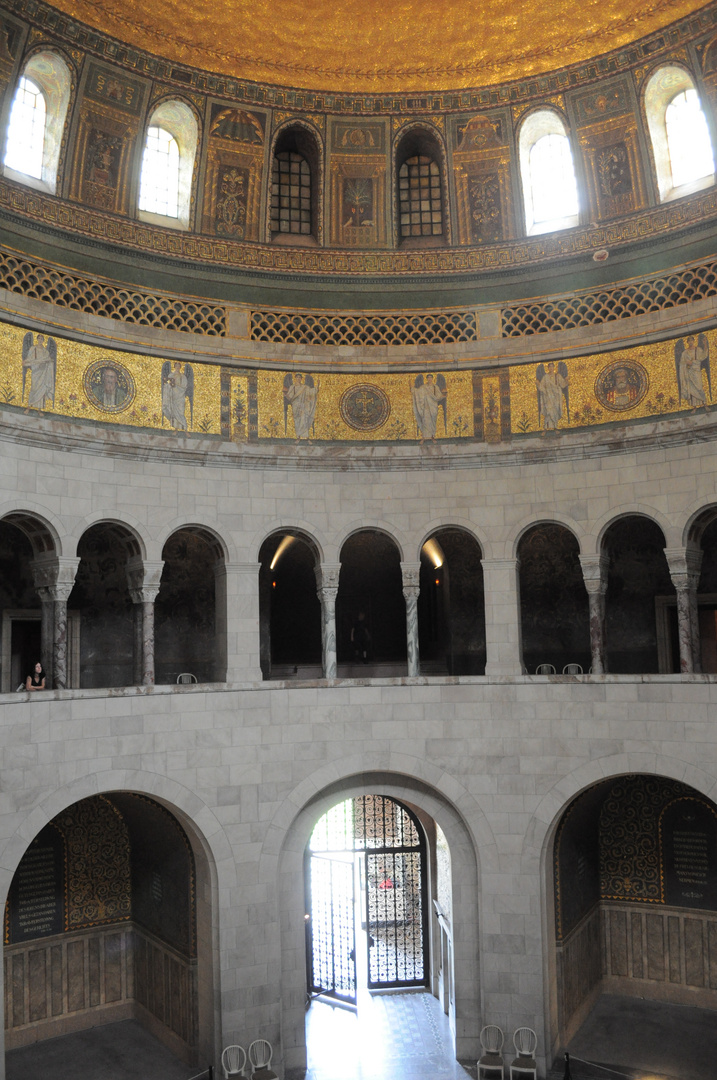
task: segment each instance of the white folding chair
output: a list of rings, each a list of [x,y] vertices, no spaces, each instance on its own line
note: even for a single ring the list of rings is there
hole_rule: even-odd
[[[504,1080],[504,1065],[502,1051],[504,1040],[502,1029],[496,1025],[487,1025],[481,1030],[479,1038],[483,1052],[477,1064],[478,1068],[478,1080],[495,1080],[499,1076],[500,1080]]]
[[[221,1064],[225,1079],[236,1078],[239,1080],[246,1080],[244,1072],[244,1068],[247,1056],[245,1050],[240,1045],[234,1044],[224,1048],[221,1057]]]
[[[536,668],[535,674],[540,675],[556,675],[556,670],[555,666],[549,663],[540,663]]]
[[[188,684],[197,683],[197,679],[194,674],[185,672],[186,673],[180,673],[177,678],[177,684]]]
[[[562,674],[567,675],[583,675],[583,670],[582,666],[578,663],[569,663],[564,666],[562,670]]]
[[[257,1039],[252,1042],[249,1047],[248,1054],[252,1070],[252,1080],[278,1080],[278,1075],[271,1068],[271,1061],[273,1052],[271,1044],[266,1040],[262,1039]]]
[[[527,1076],[537,1080],[537,1065],[534,1057],[537,1047],[537,1035],[533,1030],[527,1027],[521,1027],[514,1032],[513,1041],[517,1056],[510,1065],[510,1080]]]

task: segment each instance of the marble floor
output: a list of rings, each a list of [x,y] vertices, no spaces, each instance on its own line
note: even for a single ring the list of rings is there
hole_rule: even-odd
[[[572,1080],[705,1080],[714,1080],[717,1075],[717,1019],[714,1012],[703,1009],[606,994],[601,996],[591,1012],[568,1046]],[[563,1080],[564,1062],[558,1061],[549,1075],[549,1080]]]
[[[475,1063],[466,1069],[453,1059],[448,1021],[437,999],[426,992],[407,992],[374,995],[359,992],[357,1011],[331,1005],[326,999],[314,1001],[307,1014],[308,1080],[468,1080],[476,1076]]]
[[[127,1080],[188,1080],[200,1070],[183,1064],[136,1021],[128,1020],[95,1027],[79,1032],[7,1052],[6,1057],[6,1080]],[[206,1080],[206,1072],[201,1077]]]

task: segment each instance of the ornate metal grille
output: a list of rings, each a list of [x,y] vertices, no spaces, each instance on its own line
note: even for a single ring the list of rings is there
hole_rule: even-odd
[[[64,307],[129,323],[210,336],[225,336],[226,313],[224,307],[107,284],[92,278],[85,278],[19,257],[9,252],[0,250],[0,285],[9,291]]]
[[[402,237],[429,236],[443,235],[441,187],[440,174],[437,163],[430,157],[422,155],[409,158],[400,168],[399,177],[400,230]]]
[[[427,939],[426,908],[425,841],[414,816],[397,802],[381,796],[367,795],[337,805],[318,822],[310,843],[310,888],[309,981],[311,993],[327,993],[351,1002],[356,1001],[355,903],[354,882],[357,869],[361,880],[361,925],[366,931],[368,988],[421,986],[427,983],[425,952]]]
[[[355,900],[353,860],[348,862],[328,856],[314,855],[311,860],[311,916],[312,938],[311,965],[311,992],[328,994],[356,1004],[355,930],[354,915]]]
[[[516,305],[502,310],[502,337],[519,337],[598,324],[662,310],[717,295],[717,262],[709,262],[667,275],[657,276],[633,283],[565,298]]]
[[[429,345],[476,341],[478,337],[475,312],[469,311],[391,315],[339,315],[253,310],[251,314],[251,340],[291,344],[371,346]]]

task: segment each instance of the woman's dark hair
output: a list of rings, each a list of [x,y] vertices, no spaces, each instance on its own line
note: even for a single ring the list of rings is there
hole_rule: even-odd
[[[35,669],[36,664],[33,664],[30,676],[33,682],[42,682],[42,680],[47,678],[46,673],[41,664],[41,669],[39,673],[36,672]],[[35,663],[41,663],[39,660]]]

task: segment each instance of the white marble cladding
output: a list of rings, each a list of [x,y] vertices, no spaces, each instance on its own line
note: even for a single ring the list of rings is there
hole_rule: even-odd
[[[241,1031],[271,1038],[287,1070],[302,1065],[305,983],[302,857],[313,823],[335,800],[367,790],[406,799],[436,818],[448,839],[452,857],[458,1054],[474,1058],[481,1022],[497,1022],[507,1030],[526,1023],[540,1032],[541,1059],[551,1039],[550,988],[554,975],[551,951],[549,842],[553,825],[573,795],[595,781],[633,771],[678,778],[714,799],[717,792],[717,680],[695,676],[551,683],[535,680],[388,681],[382,684],[110,693],[95,691],[0,703],[0,874],[5,891],[27,845],[47,821],[74,801],[99,791],[143,791],[174,809],[203,842],[216,875],[212,907],[219,938],[215,958],[219,976],[224,1043]]]
[[[160,561],[166,538],[183,525],[202,525],[218,535],[227,560],[228,594],[239,598],[227,632],[231,685],[64,692],[0,697],[0,873],[3,896],[25,849],[47,821],[68,805],[97,791],[142,791],[171,807],[208,852],[222,1019],[216,1043],[262,1035],[274,1041],[282,1068],[295,1071],[304,1061],[304,900],[301,859],[313,823],[334,801],[363,791],[386,793],[418,805],[437,820],[451,845],[456,949],[457,1053],[474,1060],[482,1023],[536,1027],[542,1064],[556,1047],[550,842],[553,827],[574,794],[605,777],[640,771],[676,778],[717,799],[717,678],[709,676],[599,676],[550,680],[516,674],[516,601],[510,564],[523,529],[538,521],[560,521],[574,530],[584,555],[596,552],[603,529],[620,514],[643,513],[662,526],[667,548],[680,549],[693,516],[716,501],[717,469],[713,441],[656,439],[648,449],[631,450],[628,442],[586,458],[545,454],[541,461],[458,469],[425,461],[421,470],[313,468],[226,468],[177,455],[169,460],[102,447],[61,449],[62,429],[54,425],[56,448],[4,438],[0,444],[0,516],[23,510],[48,523],[61,557],[74,557],[79,539],[90,524],[109,519],[126,524],[138,539],[143,559]],[[487,619],[497,663],[487,678],[382,680],[371,683],[262,684],[255,676],[258,641],[256,566],[262,541],[276,529],[299,528],[314,538],[324,563],[338,564],[342,540],[361,527],[382,528],[395,538],[404,561],[416,561],[423,541],[437,527],[453,524],[467,528],[477,536],[497,588],[487,588]]]

